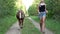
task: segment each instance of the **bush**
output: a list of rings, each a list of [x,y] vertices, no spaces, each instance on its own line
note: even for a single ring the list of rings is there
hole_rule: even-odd
[[[15,1],[17,0],[0,0],[0,17],[3,17],[9,15],[15,15],[16,11],[15,13],[16,10],[15,5]]]
[[[37,12],[38,8],[37,10],[38,6],[38,4],[40,0],[35,0],[31,6],[29,7],[28,12],[30,16],[37,15],[38,15],[38,10]]]
[[[45,0],[45,1],[47,5],[48,6],[46,6],[48,11],[51,11],[47,14],[50,16],[51,19],[51,17],[55,19],[57,18],[58,20],[60,16],[58,15],[60,15],[59,10],[60,12],[60,0]],[[50,14],[49,15],[49,13],[50,13]],[[48,16],[48,18],[49,18],[49,17]]]
[[[0,0],[0,34],[5,34],[5,33],[8,29],[16,20],[15,16],[16,12],[15,3],[16,0]]]
[[[30,7],[28,11],[30,16],[31,15],[34,16],[32,15],[37,15],[37,11],[36,7],[38,6],[33,5],[31,6]]]

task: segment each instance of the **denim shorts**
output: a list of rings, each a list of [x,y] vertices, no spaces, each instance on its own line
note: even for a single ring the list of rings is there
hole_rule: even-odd
[[[39,14],[39,18],[41,18],[45,16],[46,16],[46,12],[40,12]]]

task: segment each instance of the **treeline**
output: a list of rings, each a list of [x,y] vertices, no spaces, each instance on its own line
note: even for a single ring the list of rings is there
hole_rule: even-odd
[[[46,5],[48,12],[49,10],[48,17],[59,20],[60,18],[60,0],[45,0]]]
[[[16,17],[15,16],[16,12],[15,1],[17,0],[0,0],[0,34],[5,34],[11,25],[16,22]]]
[[[45,0],[46,6],[47,11],[48,10],[47,18],[52,18],[58,20],[60,19],[60,0]],[[32,5],[32,7],[31,5],[28,11],[30,16],[31,15],[38,15],[37,10],[38,5],[40,1],[41,0],[35,0]]]
[[[37,8],[40,1],[41,0],[35,0],[28,10],[28,12],[30,16],[35,16],[33,15],[37,16],[38,14],[38,9]]]
[[[15,15],[16,11],[15,13],[16,10],[15,5],[15,1],[17,0],[0,0],[0,18],[5,16],[9,16],[7,15],[11,16]]]

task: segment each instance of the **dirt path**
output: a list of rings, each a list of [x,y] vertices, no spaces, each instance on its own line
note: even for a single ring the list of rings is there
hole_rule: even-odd
[[[40,30],[40,25],[31,18],[29,16],[28,18],[35,26],[37,28]],[[54,33],[46,28],[45,29],[45,34],[52,34]]]
[[[16,22],[15,24],[12,25],[12,27],[10,27],[10,29],[5,34],[21,34],[21,29],[19,28],[18,22]],[[28,18],[35,25],[36,28],[38,28],[40,30],[40,25],[32,19],[29,16]],[[46,33],[45,34],[53,34],[53,32],[47,29],[46,27],[45,30]],[[20,30],[19,30],[20,29]]]
[[[18,22],[15,23],[15,24],[12,25],[12,27],[10,27],[10,29],[6,32],[6,34],[21,34],[21,31],[20,31],[21,29],[19,28]],[[20,29],[20,30],[19,29]]]

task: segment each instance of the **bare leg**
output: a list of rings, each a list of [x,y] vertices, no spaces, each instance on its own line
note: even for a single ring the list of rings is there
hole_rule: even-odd
[[[40,22],[41,32],[44,32],[45,30],[45,16],[43,16],[40,20]]]
[[[42,33],[42,18],[40,20],[40,27],[41,29],[40,29]]]
[[[43,34],[45,33],[45,18],[47,17],[43,16],[42,21],[42,30]]]

